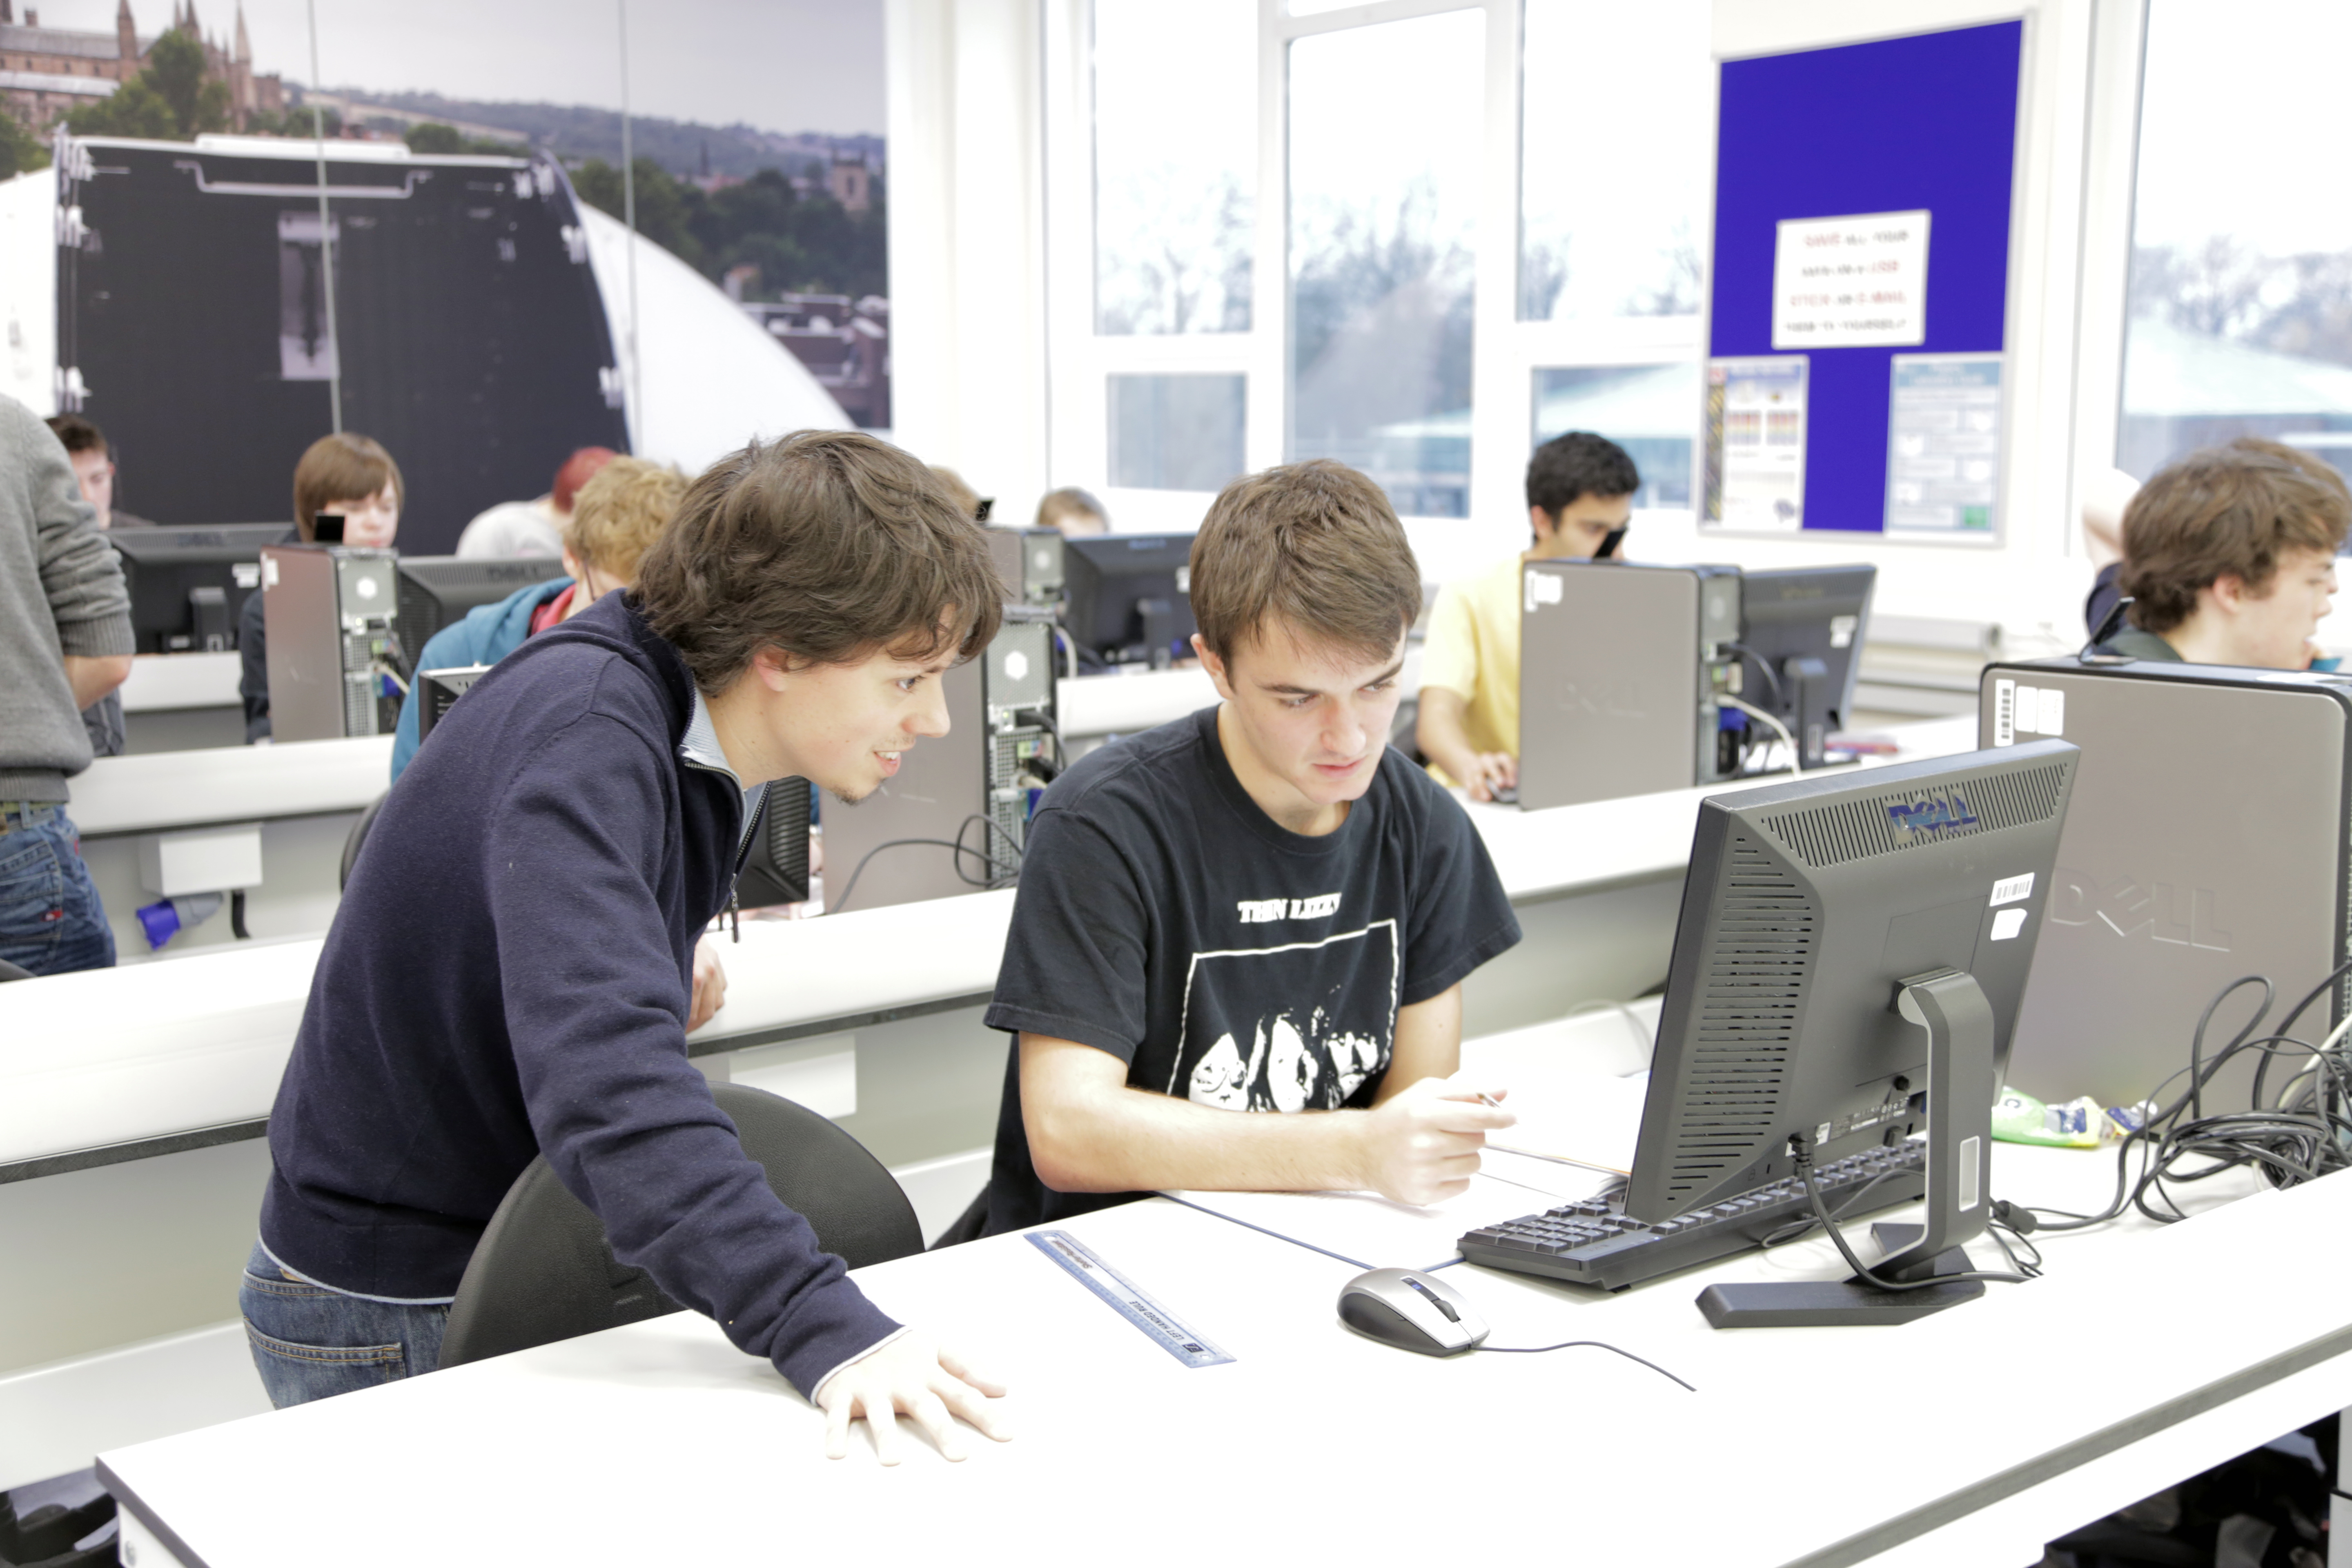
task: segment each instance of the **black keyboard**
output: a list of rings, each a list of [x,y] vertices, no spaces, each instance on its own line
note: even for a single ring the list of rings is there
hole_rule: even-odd
[[[1624,1215],[1622,1190],[1466,1233],[1457,1244],[1465,1260],[1488,1267],[1614,1289],[1759,1247],[1766,1238],[1813,1215],[1802,1184],[1790,1177],[1653,1226]],[[1849,1156],[1816,1168],[1816,1179],[1830,1213],[1843,1218],[1846,1205],[1860,1198],[1853,1212],[1861,1213],[1916,1200],[1924,1195],[1926,1143],[1916,1140]]]

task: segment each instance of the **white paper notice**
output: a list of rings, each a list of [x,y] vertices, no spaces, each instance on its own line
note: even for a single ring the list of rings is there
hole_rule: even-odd
[[[1888,485],[1885,524],[1887,532],[1992,540],[1997,524],[2001,440],[2002,358],[1999,353],[1893,355],[1890,395]]]
[[[1708,361],[1704,426],[1706,471],[1702,521],[1709,525],[1748,530],[1796,531],[1803,522],[1808,360],[1801,355],[1719,359]]]
[[[1918,345],[1925,342],[1928,211],[1916,211],[1780,221],[1777,226],[1772,344],[1777,351],[1830,347]]]

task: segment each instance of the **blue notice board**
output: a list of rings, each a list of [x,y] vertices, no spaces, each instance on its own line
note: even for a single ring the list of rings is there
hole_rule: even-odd
[[[1898,347],[1811,347],[1805,425],[1803,531],[1883,531],[1886,509],[1892,364],[1895,355],[2004,352],[2020,74],[2024,23],[2011,22],[1721,63],[1709,357],[1772,355],[1775,247],[1781,220],[1928,211],[1925,341]]]

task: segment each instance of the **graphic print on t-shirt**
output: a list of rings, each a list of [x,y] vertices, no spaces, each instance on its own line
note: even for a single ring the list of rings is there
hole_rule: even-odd
[[[1265,948],[1195,952],[1189,968],[1177,1061],[1165,1092],[1221,1109],[1287,1111],[1343,1107],[1364,1082],[1384,1071],[1391,1054],[1400,970],[1398,925],[1393,919],[1318,941]]]

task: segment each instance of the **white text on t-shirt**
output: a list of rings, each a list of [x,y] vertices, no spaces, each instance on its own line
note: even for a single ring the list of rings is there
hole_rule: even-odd
[[[1337,914],[1341,894],[1336,892],[1308,898],[1236,900],[1241,923],[1262,923],[1291,919],[1327,918]]]

